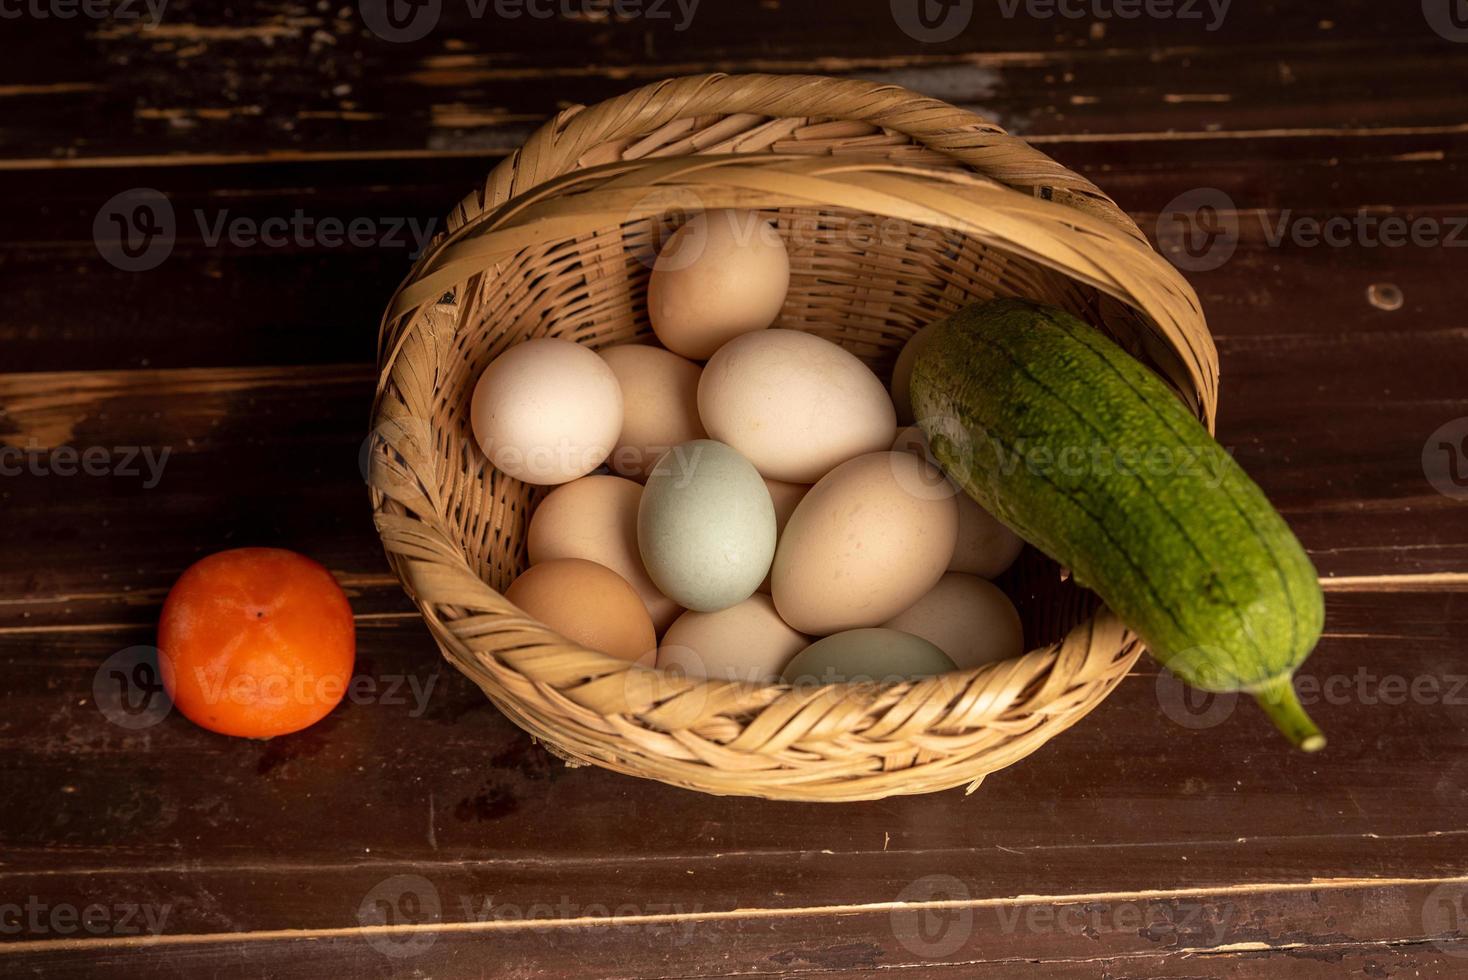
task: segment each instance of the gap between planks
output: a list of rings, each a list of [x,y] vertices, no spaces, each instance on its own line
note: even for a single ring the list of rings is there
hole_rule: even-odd
[[[128,168],[155,168],[209,165],[481,158],[492,162],[508,155],[510,149],[481,147],[451,150],[419,149],[332,151],[272,151],[232,154],[131,155],[60,158],[21,158],[0,160],[0,171],[23,171]],[[1076,143],[1125,143],[1307,138],[1361,138],[1468,134],[1468,123],[1435,126],[1383,127],[1316,127],[1205,131],[1168,131],[1029,135],[1015,132],[1033,145],[1060,145]]]
[[[817,855],[845,860],[915,856],[971,856],[992,849],[1027,858],[1065,852],[1104,850],[1141,850],[1167,848],[1198,850],[1243,845],[1274,845],[1307,842],[1368,841],[1404,842],[1468,836],[1468,828],[1399,834],[1356,833],[1338,834],[1253,835],[1234,838],[1192,839],[1095,843],[1000,845],[965,847],[830,850],[790,849],[719,850],[707,853],[637,854],[636,864],[684,866],[695,861],[716,862],[728,860],[803,860]],[[385,873],[403,869],[491,872],[498,868],[588,869],[626,866],[625,855],[599,857],[586,855],[547,857],[539,853],[512,857],[478,857],[465,859],[411,858],[355,860],[349,864],[320,862],[194,861],[178,864],[151,864],[141,868],[118,865],[0,869],[0,882],[10,879],[122,876],[140,874],[259,874],[276,876],[315,873],[378,871]],[[1231,885],[1194,885],[1194,890],[1217,890]],[[29,857],[32,850],[50,854],[46,848],[31,848],[24,853]]]
[[[903,910],[950,910],[1095,903],[1130,903],[1190,898],[1285,894],[1297,892],[1421,886],[1468,885],[1468,876],[1419,878],[1325,878],[1302,882],[1241,884],[1198,888],[1155,889],[917,902],[883,902],[777,908],[757,907],[705,912],[659,913],[603,917],[583,916],[537,919],[507,919],[371,926],[311,928],[146,936],[120,936],[91,939],[35,940],[0,944],[0,955],[40,951],[148,947],[398,935],[541,931],[558,928],[605,927],[751,919],[769,919],[835,916]]]

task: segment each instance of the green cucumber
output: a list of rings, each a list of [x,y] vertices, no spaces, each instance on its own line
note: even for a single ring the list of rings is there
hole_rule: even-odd
[[[937,323],[914,365],[911,389],[915,417],[928,436],[932,453],[950,476],[995,517],[1071,571],[1077,582],[1095,591],[1177,677],[1206,691],[1249,691],[1285,735],[1308,752],[1324,747],[1324,738],[1295,697],[1291,676],[1315,646],[1323,625],[1323,599],[1315,569],[1294,534],[1260,489],[1159,377],[1091,326],[1063,311],[1020,300],[998,300],[970,306]]]

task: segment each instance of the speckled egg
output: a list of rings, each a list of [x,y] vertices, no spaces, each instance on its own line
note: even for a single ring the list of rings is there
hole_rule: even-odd
[[[952,496],[921,492],[934,478],[928,463],[908,453],[876,452],[847,461],[820,480],[798,504],[781,536],[772,571],[772,596],[782,618],[794,628],[815,636],[856,628],[878,626],[913,603],[937,583],[951,560],[957,533],[957,508]]]

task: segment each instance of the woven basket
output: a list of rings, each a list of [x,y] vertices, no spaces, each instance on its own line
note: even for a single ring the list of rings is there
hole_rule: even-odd
[[[535,337],[564,337],[595,348],[649,338],[644,296],[651,258],[668,230],[697,208],[745,207],[772,217],[790,247],[791,289],[776,326],[812,332],[845,346],[885,377],[906,337],[927,323],[982,297],[1023,295],[1073,311],[1154,367],[1211,427],[1216,398],[1217,358],[1194,293],[1097,187],[980,117],[894,86],[819,77],[707,75],[657,83],[589,108],[568,109],[539,130],[462,203],[392,299],[383,321],[369,473],[376,523],[391,563],[446,657],[513,720],[563,758],[712,793],[814,801],[859,800],[969,785],[1022,758],[1080,719],[1120,681],[1140,653],[1139,641],[1050,561],[1028,550],[1000,582],[1022,611],[1029,653],[1014,661],[897,685],[847,684],[808,689],[693,680],[648,669],[576,646],[524,615],[499,594],[525,566],[527,517],[544,492],[494,471],[474,442],[467,416],[471,388],[489,361],[513,344]]]

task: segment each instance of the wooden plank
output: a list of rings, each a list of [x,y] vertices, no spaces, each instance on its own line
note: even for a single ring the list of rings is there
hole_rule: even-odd
[[[178,168],[148,175],[149,185],[167,196],[175,216],[175,240],[151,269],[130,272],[100,258],[93,228],[114,196],[139,185],[136,170],[17,174],[9,178],[16,201],[0,218],[0,285],[9,299],[0,332],[7,353],[4,370],[259,365],[370,361],[375,355],[376,324],[388,296],[409,267],[414,241],[483,178],[491,161],[451,159],[417,162]],[[1232,200],[1239,239],[1230,260],[1218,269],[1186,272],[1202,296],[1213,329],[1220,337],[1322,331],[1337,333],[1410,328],[1450,329],[1460,324],[1457,303],[1438,285],[1453,278],[1460,251],[1452,246],[1350,249],[1299,245],[1289,233],[1323,220],[1355,222],[1358,208],[1368,207],[1368,233],[1386,221],[1435,222],[1447,238],[1468,211],[1463,192],[1468,136],[1423,138],[1390,137],[1153,146],[1072,142],[1047,148],[1106,187],[1153,236],[1166,204],[1211,187]],[[1366,288],[1375,282],[1394,282],[1406,296],[1406,308],[1390,314],[1367,303]],[[216,232],[237,222],[245,229],[294,227],[278,245]],[[365,236],[357,246],[320,233],[360,222]]]
[[[1333,6],[1329,16],[1280,4],[1234,5],[1212,31],[1216,17],[1033,17],[1025,0],[1007,17],[1003,5],[976,3],[966,31],[936,44],[901,28],[886,0],[862,0],[832,18],[823,9],[746,0],[700,4],[690,19],[659,3],[670,16],[611,17],[551,16],[471,16],[480,5],[445,3],[435,29],[414,43],[390,43],[374,35],[354,6],[328,13],[298,0],[255,11],[168,4],[161,24],[115,16],[79,32],[71,23],[30,18],[11,23],[22,56],[0,69],[0,94],[7,106],[0,142],[13,166],[56,166],[91,159],[144,160],[175,155],[215,158],[271,152],[295,155],[506,149],[566,103],[596,101],[643,81],[702,71],[818,72],[893,81],[989,113],[1020,133],[1106,133],[1233,132],[1297,128],[1450,127],[1463,123],[1459,103],[1434,80],[1461,73],[1465,51],[1435,31],[1419,6],[1353,0]],[[532,0],[536,11],[564,7]],[[1201,14],[1209,3],[1185,5]]]
[[[1243,907],[1262,908],[1257,889],[1303,896],[1375,888],[1432,889],[1465,877],[1463,795],[1468,779],[1467,693],[1457,647],[1468,613],[1462,593],[1330,595],[1327,636],[1303,672],[1300,691],[1333,741],[1319,757],[1290,752],[1252,705],[1223,701],[1190,712],[1147,663],[1081,724],[968,796],[958,792],[843,806],[839,822],[828,807],[704,796],[591,768],[566,769],[517,730],[440,659],[420,623],[363,620],[354,695],[320,726],[263,744],[205,733],[173,713],[120,715],[108,695],[119,651],[151,642],[148,628],[0,634],[0,651],[11,682],[0,722],[0,795],[7,817],[3,891],[55,905],[84,905],[88,895],[171,909],[168,934],[349,927],[364,896],[396,875],[417,874],[430,881],[446,920],[467,918],[483,896],[518,907],[564,899],[576,908],[657,901],[668,911],[795,910],[910,900],[926,875],[958,877],[964,902],[1044,895],[1049,904],[1178,897],[1173,890],[1218,891]],[[1425,935],[1399,925],[1418,904],[1400,904],[1379,940]]]
[[[1408,976],[1425,980],[1454,980],[1461,976],[1462,960],[1433,946],[1370,944],[1363,948],[1346,945],[1201,956],[1189,954],[1083,958],[1069,961],[1031,956],[1017,961],[919,965],[922,977],[943,980],[974,977],[976,970],[1044,970],[1044,975],[1059,980],[1090,980],[1117,977],[1157,980],[1208,978],[1212,980],[1275,980],[1283,974],[1298,980],[1335,980],[1342,976]],[[200,973],[287,978],[312,978],[320,975],[314,956],[328,957],[345,973],[356,976],[391,976],[396,965],[361,941],[299,939],[234,949],[213,946],[120,952],[27,954],[15,958],[18,967],[60,978],[95,976],[94,970],[126,970],[130,977],[174,977]],[[823,943],[813,938],[794,937],[800,945],[770,954],[758,947],[767,960],[742,970],[727,960],[711,964],[715,976],[808,976],[873,980],[890,976],[891,966],[845,968],[842,963],[860,963],[871,954],[867,944]],[[516,958],[516,951],[492,949],[475,937],[443,939],[409,963],[433,977],[478,976],[490,969],[504,970],[506,976],[536,976],[531,970],[548,957]],[[588,963],[610,962],[609,943],[592,932],[584,937],[549,936],[540,946],[562,943],[570,950],[553,961],[573,972]],[[628,963],[625,958],[600,975],[609,978],[660,977],[659,967]],[[634,956],[646,950],[674,971],[688,969],[688,960],[640,946]],[[742,949],[751,949],[745,935],[728,937]],[[811,964],[790,962],[797,956],[810,957]]]

